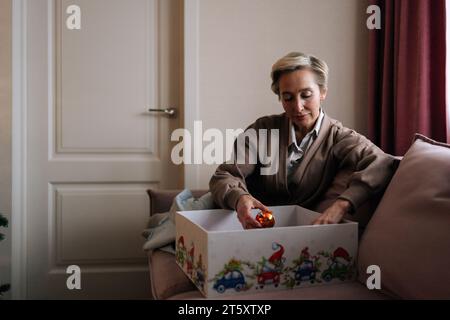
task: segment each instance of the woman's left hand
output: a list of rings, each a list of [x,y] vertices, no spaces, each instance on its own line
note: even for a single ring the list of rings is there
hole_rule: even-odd
[[[342,199],[338,199],[316,219],[313,223],[313,225],[330,224],[335,224],[339,223],[347,212],[349,212],[351,205],[349,201]]]

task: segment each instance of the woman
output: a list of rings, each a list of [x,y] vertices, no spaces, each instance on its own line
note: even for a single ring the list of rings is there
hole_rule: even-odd
[[[339,223],[347,212],[352,213],[372,195],[385,188],[393,173],[394,158],[381,150],[363,136],[345,127],[339,122],[326,116],[321,106],[327,95],[328,67],[325,62],[311,55],[293,52],[280,59],[273,65],[271,74],[273,91],[280,99],[285,113],[264,117],[257,120],[246,129],[265,129],[269,130],[278,129],[280,141],[279,168],[274,175],[261,175],[261,169],[264,165],[259,161],[255,164],[247,163],[241,164],[235,159],[234,163],[220,165],[211,179],[210,188],[215,202],[221,207],[236,209],[239,221],[245,229],[262,227],[251,215],[251,208],[267,209],[263,202],[268,205],[283,205],[296,204],[306,207],[312,206],[328,188],[339,169],[351,167],[353,171],[348,187],[329,208],[324,211],[314,224],[328,224]]]

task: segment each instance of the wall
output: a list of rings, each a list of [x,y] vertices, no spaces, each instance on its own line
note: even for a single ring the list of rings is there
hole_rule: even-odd
[[[10,264],[11,248],[10,235],[11,221],[10,217],[11,209],[11,114],[12,110],[11,99],[11,0],[0,0],[0,212],[9,219],[9,229],[0,228],[0,233],[5,234],[6,239],[0,243],[0,284],[10,283]],[[4,298],[8,298],[10,293],[7,293]]]
[[[367,1],[355,0],[278,0],[200,0],[199,25],[199,45],[200,117],[203,121],[203,130],[210,128],[244,128],[260,116],[283,112],[281,105],[270,89],[270,72],[272,64],[280,57],[291,51],[300,51],[317,55],[328,63],[331,70],[328,97],[323,107],[329,115],[338,119],[345,125],[365,134],[367,130],[366,116],[367,86],[367,54],[368,32],[366,26],[366,15]],[[200,187],[207,187],[209,179],[217,165],[202,165],[200,172]]]

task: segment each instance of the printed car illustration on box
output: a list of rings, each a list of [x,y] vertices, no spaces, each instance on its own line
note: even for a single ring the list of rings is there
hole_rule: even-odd
[[[327,282],[331,281],[332,279],[337,278],[343,281],[351,277],[350,269],[349,266],[336,262],[335,262],[330,265],[328,269],[324,270],[322,274],[322,279],[323,279]]]
[[[352,269],[352,259],[348,252],[343,247],[338,247],[329,258],[327,262],[329,266],[326,270],[324,270],[321,276],[324,281],[328,282],[332,280],[332,279],[337,278],[343,281],[351,278],[353,274]]]
[[[213,288],[218,292],[221,293],[225,292],[226,289],[233,289],[238,292],[242,290],[245,286],[246,285],[245,278],[242,272],[238,271],[239,270],[235,270],[230,272],[229,272],[216,281]]]
[[[269,269],[265,269],[264,271],[257,276],[257,281],[260,287],[261,288],[262,288],[267,284],[274,284],[275,287],[277,287],[280,281],[280,273],[274,270]]]
[[[305,260],[298,268],[296,272],[295,273],[295,280],[297,285],[298,285],[303,281],[309,281],[312,283],[314,283],[316,275],[316,271],[317,271],[312,261],[310,260]]]

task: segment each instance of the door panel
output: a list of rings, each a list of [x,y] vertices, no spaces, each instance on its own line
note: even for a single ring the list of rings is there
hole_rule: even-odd
[[[27,178],[27,298],[150,298],[147,260],[142,248],[144,241],[141,234],[147,223],[149,211],[148,188],[181,188],[182,170],[170,161],[170,132],[180,126],[180,119],[147,113],[147,108],[181,107],[181,51],[180,42],[181,0],[30,0],[26,2],[27,22],[27,150],[28,173]],[[82,290],[68,290],[66,268],[70,265],[80,265]],[[81,30],[67,30],[66,25],[68,5],[78,5],[81,9]]]
[[[155,8],[151,8],[151,1],[145,0],[124,1],[120,0],[88,0],[80,1],[65,0],[56,2],[57,19],[55,44],[57,52],[56,60],[57,88],[56,120],[58,153],[65,152],[99,153],[104,152],[143,152],[155,154],[155,140],[150,138],[157,137],[157,119],[142,116],[146,111],[146,106],[156,105],[155,86],[157,71],[155,39]],[[82,30],[70,30],[65,27],[66,8],[75,3],[82,9]]]
[[[141,191],[147,186],[106,184],[80,185],[53,185],[55,199],[51,202],[55,204],[54,218],[57,233],[55,238],[56,252],[56,265],[65,265],[80,262],[102,264],[119,261],[134,262],[142,262],[142,238],[139,231],[146,223],[148,219],[147,211],[148,207],[147,195]]]

